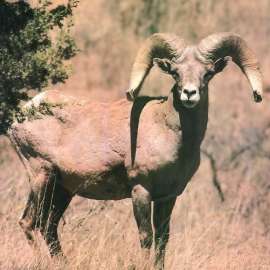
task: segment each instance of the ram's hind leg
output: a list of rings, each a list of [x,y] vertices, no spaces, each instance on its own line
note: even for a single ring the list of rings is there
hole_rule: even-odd
[[[30,179],[31,186],[31,190],[29,194],[27,203],[19,223],[25,233],[27,238],[32,245],[34,242],[33,234],[35,230],[39,230],[43,236],[49,248],[50,254],[53,256],[62,253],[60,243],[58,238],[57,229],[60,219],[70,202],[72,197],[59,183],[59,175],[55,169],[46,167],[46,169],[40,168],[36,177]]]
[[[55,175],[47,184],[43,193],[43,198],[40,198],[39,205],[38,218],[37,225],[48,246],[51,256],[62,255],[62,251],[59,239],[57,230],[59,222],[64,212],[68,206],[72,198],[71,194],[64,189],[57,181],[57,175]]]
[[[36,221],[35,216],[36,218],[36,205],[34,193],[32,190],[29,193],[27,202],[25,208],[21,217],[19,221],[19,224],[24,232],[28,240],[30,245],[34,245],[34,237],[33,232],[35,225]]]
[[[19,221],[19,223],[25,234],[30,244],[33,245],[35,244],[34,237],[34,231],[39,228],[39,219],[44,195],[44,191],[51,178],[51,169],[46,168],[45,170],[42,166],[38,166],[38,170],[34,171],[29,165],[27,160],[24,164],[26,168],[29,175],[30,184],[31,188],[28,197],[26,205],[22,215]],[[38,164],[42,162],[37,162]],[[25,161],[26,159],[22,160]]]

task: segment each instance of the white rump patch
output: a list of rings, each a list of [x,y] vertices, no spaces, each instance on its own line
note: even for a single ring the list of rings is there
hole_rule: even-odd
[[[37,108],[39,107],[41,103],[45,102],[46,98],[46,92],[47,91],[43,92],[37,95],[28,102],[23,106],[23,109],[27,110],[32,108],[35,107],[33,108]]]

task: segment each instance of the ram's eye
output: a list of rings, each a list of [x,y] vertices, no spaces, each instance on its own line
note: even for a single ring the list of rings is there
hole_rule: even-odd
[[[207,72],[204,76],[204,80],[206,80],[206,81],[211,79],[214,75],[214,71],[211,70]]]

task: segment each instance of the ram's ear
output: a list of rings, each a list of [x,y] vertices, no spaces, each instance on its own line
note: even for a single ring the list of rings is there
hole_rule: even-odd
[[[172,69],[172,65],[171,61],[167,59],[155,58],[154,57],[153,62],[154,64],[158,66],[161,70],[167,73],[170,73]]]
[[[220,58],[214,63],[214,67],[215,73],[219,73],[220,72],[225,68],[227,64],[230,59],[230,57],[223,57],[225,58]]]

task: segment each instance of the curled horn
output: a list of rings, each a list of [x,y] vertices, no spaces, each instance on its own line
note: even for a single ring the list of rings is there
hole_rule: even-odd
[[[153,65],[153,59],[157,57],[158,58],[166,58],[172,60],[179,57],[185,47],[184,41],[177,36],[172,34],[160,33],[156,33],[151,36],[147,39],[139,50],[135,59],[132,70],[129,88],[126,93],[128,100],[134,100],[138,94],[142,86],[144,81],[147,76]]]
[[[231,33],[217,33],[209,36],[205,38],[199,43],[198,48],[199,52],[207,59],[215,61],[220,58],[225,58],[223,57],[229,56],[233,59],[231,60],[238,65],[247,78],[252,88],[255,102],[261,102],[263,89],[262,82],[262,75],[260,71],[258,60],[253,52],[247,45],[245,41],[239,36],[235,34]]]

